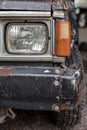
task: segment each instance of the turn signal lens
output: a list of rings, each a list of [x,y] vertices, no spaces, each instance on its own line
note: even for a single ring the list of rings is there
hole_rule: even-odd
[[[56,56],[62,56],[63,57],[70,56],[71,48],[71,25],[69,21],[59,21],[57,24],[56,39]]]

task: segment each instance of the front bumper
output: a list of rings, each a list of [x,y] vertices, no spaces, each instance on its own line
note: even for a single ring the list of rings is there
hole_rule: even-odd
[[[4,66],[0,67],[0,107],[23,109],[36,110],[58,111],[63,110],[70,110],[74,108],[75,106],[80,104],[81,102],[81,94],[82,82],[81,78],[82,74],[82,71],[83,70],[71,68],[73,69],[67,68],[69,69],[64,69],[56,67],[38,67],[20,66]]]

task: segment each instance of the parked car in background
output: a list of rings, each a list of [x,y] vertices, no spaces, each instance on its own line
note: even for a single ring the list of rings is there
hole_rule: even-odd
[[[76,9],[77,17],[78,15],[78,25],[83,28],[84,27],[87,25],[87,0],[74,0],[75,5]]]

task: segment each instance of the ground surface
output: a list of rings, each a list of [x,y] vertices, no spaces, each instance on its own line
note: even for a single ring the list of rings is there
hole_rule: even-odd
[[[86,109],[87,105],[86,106],[87,102],[87,90],[86,88],[85,99],[85,104],[82,114],[82,118],[80,122],[73,128],[66,128],[68,129],[62,128],[60,129],[55,126],[55,124],[53,124],[50,118],[50,113],[46,112],[30,111],[16,111],[16,113],[17,115],[15,120],[14,121],[10,120],[8,120],[5,124],[1,125],[0,126],[0,130],[86,130],[87,128],[87,107]],[[87,41],[86,36],[87,34],[87,30],[85,29],[86,30],[81,29],[80,32],[80,41],[84,41],[83,35],[85,37],[85,41]],[[85,73],[87,72],[87,62],[84,60],[87,59],[87,54],[85,51],[85,54],[83,53],[84,64],[85,68]],[[85,74],[86,81],[86,87],[87,85],[87,74]]]

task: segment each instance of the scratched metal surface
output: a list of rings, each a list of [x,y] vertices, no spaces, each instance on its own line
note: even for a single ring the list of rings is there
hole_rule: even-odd
[[[17,115],[15,120],[14,121],[12,120],[7,120],[7,121],[5,124],[1,125],[0,126],[0,130],[86,130],[87,126],[87,108],[86,110],[87,105],[86,104],[82,112],[82,118],[81,120],[75,127],[71,128],[58,128],[52,121],[51,114],[50,112],[46,112],[30,111],[23,111],[17,110],[16,113]],[[87,97],[86,95],[86,101],[85,101],[87,104]],[[87,80],[87,75],[85,76],[86,78]],[[86,81],[86,85],[87,87],[87,83]],[[86,90],[87,92],[87,89]]]
[[[36,0],[0,0],[0,9],[3,10],[3,9],[6,10],[34,10],[32,11],[37,10],[38,10],[41,11],[39,10],[44,11],[50,11],[51,9],[51,0],[41,0],[43,1],[39,0],[34,1]]]
[[[53,10],[62,9],[73,8],[73,3],[69,0],[64,1],[66,0],[0,0],[0,10],[31,10],[32,11],[36,10],[39,11],[37,10],[42,11],[49,11]]]

